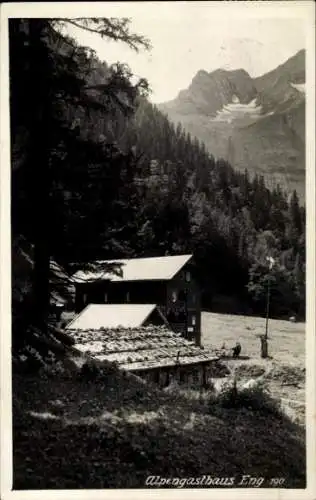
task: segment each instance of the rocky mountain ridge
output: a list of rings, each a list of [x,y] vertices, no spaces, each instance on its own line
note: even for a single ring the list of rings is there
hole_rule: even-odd
[[[180,122],[188,132],[204,142],[210,153],[217,157],[223,157],[239,170],[248,169],[251,174],[257,173],[264,175],[268,186],[273,187],[278,183],[288,191],[296,189],[303,201],[305,189],[305,52],[303,49],[272,71],[254,79],[243,69],[230,71],[219,69],[209,73],[202,69],[196,74],[188,88],[179,92],[178,96],[174,100],[158,105],[159,109],[168,115],[169,119],[176,123]]]

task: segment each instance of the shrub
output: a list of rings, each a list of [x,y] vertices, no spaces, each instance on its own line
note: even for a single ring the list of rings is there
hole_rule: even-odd
[[[82,367],[81,369],[80,376],[83,380],[89,381],[96,380],[100,375],[100,371],[99,369],[95,364],[86,362]]]
[[[242,364],[241,364],[235,368],[235,374],[241,377],[253,378],[262,376],[266,371],[266,369],[264,366],[256,365],[250,364],[252,365]]]
[[[224,408],[238,409],[243,408],[253,411],[258,411],[262,414],[268,414],[281,415],[281,405],[279,401],[271,397],[271,396],[266,386],[262,383],[257,383],[254,387],[238,389],[236,386],[224,386],[218,394],[217,396],[212,396],[210,403],[212,405],[216,404]]]
[[[305,366],[297,366],[279,365],[281,366],[274,365],[272,369],[266,376],[266,380],[276,380],[280,381],[283,385],[291,385],[295,386],[297,385],[304,384],[306,375]]]
[[[231,371],[230,370],[226,364],[220,361],[216,361],[211,364],[211,366],[209,370],[209,375],[214,378],[219,378],[223,377],[223,378],[228,375],[230,375]]]

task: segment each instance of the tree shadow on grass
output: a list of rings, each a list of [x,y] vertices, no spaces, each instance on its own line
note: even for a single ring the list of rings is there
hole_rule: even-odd
[[[182,395],[175,400],[173,394],[167,394],[150,385],[143,384],[135,377],[125,377],[117,374],[103,383],[75,382],[71,380],[40,380],[35,377],[14,382],[13,438],[14,458],[14,489],[145,488],[146,476],[151,475],[187,477],[204,475],[238,476],[245,474],[286,477],[286,487],[303,488],[305,484],[305,445],[298,437],[297,428],[287,417],[272,413],[268,415],[258,411],[240,407],[234,408],[196,403],[195,407]],[[56,405],[58,400],[65,406]],[[55,411],[51,407],[55,401]]]

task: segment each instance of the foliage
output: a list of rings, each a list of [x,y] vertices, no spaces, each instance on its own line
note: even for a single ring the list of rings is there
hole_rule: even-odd
[[[266,188],[263,177],[256,176],[251,180],[247,171],[238,174],[226,161],[213,158],[206,150],[204,145],[185,132],[180,125],[176,127],[154,106],[141,98],[136,114],[127,122],[122,122],[114,135],[123,149],[133,147],[141,155],[137,181],[139,198],[144,201],[138,208],[136,224],[139,228],[134,246],[137,254],[149,255],[188,252],[194,252],[196,264],[196,274],[204,291],[204,307],[212,307],[212,294],[238,295],[250,304],[256,313],[264,314],[266,298],[266,282],[268,271],[267,256],[274,256],[277,261],[272,312],[276,316],[295,312],[304,318],[305,298],[304,286],[305,264],[305,214],[295,192],[288,198],[278,185],[272,192]]]
[[[10,70],[12,161],[12,224],[13,238],[22,234],[34,247],[34,267],[32,281],[32,300],[33,320],[45,330],[49,304],[49,264],[51,256],[64,265],[73,260],[87,261],[95,258],[97,249],[102,249],[111,236],[105,231],[108,220],[103,216],[115,207],[116,220],[124,218],[124,208],[116,198],[129,182],[129,172],[135,162],[133,155],[123,153],[114,144],[107,144],[100,135],[81,134],[80,120],[91,117],[91,112],[101,111],[105,117],[112,113],[114,107],[119,107],[122,113],[131,114],[137,95],[146,94],[148,86],[145,80],[141,79],[134,85],[131,81],[132,74],[127,66],[117,65],[109,68],[102,81],[95,84],[88,79],[91,69],[92,54],[59,31],[60,26],[70,22],[89,30],[98,31],[103,38],[123,41],[133,48],[148,47],[147,40],[129,32],[129,21],[116,19],[82,20],[16,19],[10,21]],[[101,229],[97,221],[103,218],[103,225]],[[22,161],[15,162],[15,158],[22,156]]]
[[[211,397],[210,406],[211,411],[215,404],[225,408],[244,408],[251,411],[260,412],[261,416],[272,414],[278,416],[282,415],[281,409],[279,401],[271,397],[267,386],[264,382],[260,383],[259,382],[251,388],[244,388],[240,389],[230,386],[223,387],[218,395],[215,398]]]
[[[151,46],[149,40],[142,36],[131,32],[130,29],[130,24],[131,20],[128,18],[65,18],[63,19],[53,20],[53,25],[70,24],[76,27],[99,35],[103,38],[126,43],[131,48],[137,52],[142,48],[149,49]]]

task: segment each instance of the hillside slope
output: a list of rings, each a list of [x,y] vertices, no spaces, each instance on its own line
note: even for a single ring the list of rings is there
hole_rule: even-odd
[[[204,484],[204,488],[226,486],[214,478],[233,477],[230,486],[238,487],[243,474],[259,477],[265,475],[261,487],[273,487],[270,481],[275,477],[284,478],[284,488],[305,488],[305,446],[303,430],[275,410],[266,408],[227,407],[207,394],[201,399],[198,394],[162,391],[134,377],[127,376],[114,369],[100,380],[81,380],[73,376],[36,377],[16,376],[13,382],[14,404],[13,455],[14,489],[56,489],[141,488],[151,486],[145,483],[148,476],[175,477],[179,478],[208,476],[213,478],[214,484]]]
[[[272,366],[269,361],[258,366],[258,357],[250,343],[248,353],[253,356],[249,361],[231,360],[232,373],[238,373],[238,398],[234,399],[229,389],[216,393],[212,387],[204,391],[170,386],[163,390],[154,385],[126,372],[107,362],[99,362],[69,346],[57,351],[57,344],[48,347],[55,352],[55,361],[40,354],[45,363],[38,371],[25,371],[25,364],[38,356],[39,347],[34,336],[29,338],[30,347],[28,356],[17,353],[14,359],[13,386],[13,489],[62,489],[135,488],[169,486],[164,484],[146,484],[147,476],[213,478],[211,484],[194,485],[199,487],[248,486],[239,482],[244,474],[265,478],[256,486],[269,488],[274,486],[271,480],[276,477],[282,478],[284,488],[305,488],[305,426],[294,423],[267,394],[257,390],[242,389],[242,381],[258,375],[258,369],[267,370],[266,377],[270,385],[278,381],[289,385],[295,374],[293,370],[280,371],[278,364]],[[244,331],[246,325],[258,322],[260,318],[242,318],[237,322],[234,316],[204,314],[202,327],[204,343],[218,343],[218,324],[225,319],[229,330],[221,328],[221,335],[228,343],[235,341],[236,325],[243,328],[242,347],[247,354],[246,338],[253,337],[253,331]],[[231,377],[222,378],[221,371],[214,369],[212,383],[230,384]],[[232,477],[229,484],[224,484],[217,478]],[[297,371],[297,375],[304,379],[304,371]],[[289,340],[297,326],[293,325]],[[180,487],[193,487],[185,483]]]

